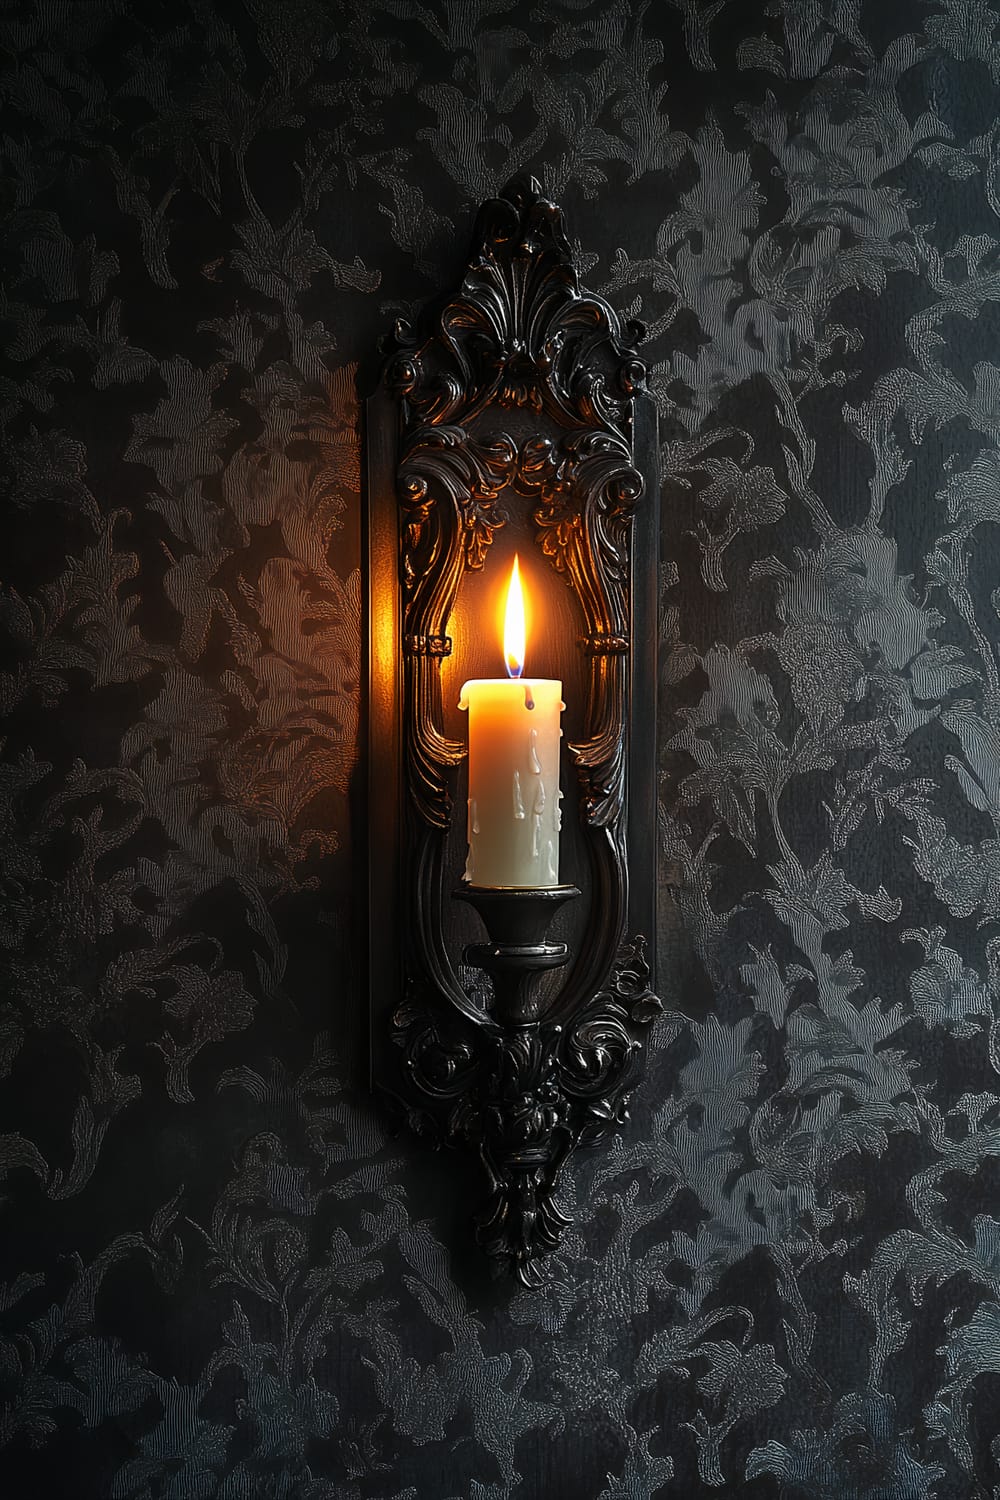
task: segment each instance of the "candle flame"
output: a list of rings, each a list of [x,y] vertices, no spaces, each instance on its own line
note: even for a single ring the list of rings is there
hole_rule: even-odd
[[[508,675],[512,678],[520,678],[523,670],[525,654],[525,617],[524,600],[517,555],[515,554],[506,603],[504,634],[504,652]]]

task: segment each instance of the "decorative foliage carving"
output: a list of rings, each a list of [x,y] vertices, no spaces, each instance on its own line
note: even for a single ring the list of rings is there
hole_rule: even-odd
[[[504,524],[496,506],[497,496],[512,474],[517,450],[509,437],[501,433],[489,442],[476,441],[461,426],[421,427],[411,434],[399,466],[399,494],[406,522],[402,561],[404,585],[413,592],[434,568],[435,563],[450,564],[444,584],[457,583],[464,565],[474,569],[481,568],[495,531]],[[451,527],[457,528],[462,550],[457,560],[450,557]],[[441,607],[436,594],[424,601],[424,608]]]
[[[392,1023],[393,1039],[403,1048],[405,1069],[415,1078],[421,1091],[436,1100],[456,1098],[467,1087],[476,1069],[475,1050],[453,1025],[444,1029],[439,1026],[425,1004],[417,1003],[410,994],[394,1013]]]
[[[495,531],[504,523],[495,503],[514,466],[516,451],[511,439],[502,434],[487,442],[477,441],[459,426],[419,427],[409,434],[398,468],[398,490],[403,519],[401,567],[405,599],[403,618],[406,708],[404,726],[409,789],[423,823],[442,830],[449,824],[451,804],[447,781],[463,755],[463,747],[443,734],[438,663],[444,650],[422,648],[423,643],[448,641],[445,630],[465,567],[480,568]]]
[[[609,985],[582,1007],[568,1027],[561,1052],[563,1088],[577,1109],[578,1140],[594,1142],[613,1124],[624,1121],[631,1084],[632,1065],[640,1046],[642,1033],[662,1012],[662,1003],[651,989],[645,941],[641,934],[622,945]]]
[[[542,551],[573,588],[582,606],[588,641],[620,642],[623,649],[604,651],[589,650],[591,670],[586,739],[569,746],[581,773],[587,819],[598,827],[620,826],[624,811],[624,752],[626,740],[626,655],[629,629],[629,522],[645,486],[634,464],[630,444],[613,432],[586,430],[568,434],[559,444],[543,438],[528,444],[519,457],[518,481],[526,493],[539,497],[534,513]]]

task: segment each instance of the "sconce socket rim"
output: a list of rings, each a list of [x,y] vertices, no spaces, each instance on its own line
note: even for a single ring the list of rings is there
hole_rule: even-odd
[[[572,884],[533,888],[507,887],[480,887],[466,883],[453,891],[454,899],[465,901],[477,910],[486,928],[492,943],[497,949],[509,952],[520,949],[540,953],[546,950],[545,935],[559,907],[581,895],[580,889]]]

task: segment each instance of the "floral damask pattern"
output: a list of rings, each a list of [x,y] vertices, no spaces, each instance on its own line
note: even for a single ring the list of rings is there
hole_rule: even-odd
[[[815,1500],[963,1500],[1000,1495],[995,1409],[1000,1357],[1000,549],[1000,5],[982,0],[241,0],[0,0],[0,471],[4,526],[0,592],[0,1468],[3,1495],[129,1500],[631,1500],[716,1494]],[[478,203],[519,170],[533,171],[566,210],[588,284],[645,325],[663,446],[661,847],[680,880],[666,963],[666,1002],[630,1131],[567,1176],[568,1231],[548,1286],[532,1293],[491,1282],[467,1244],[465,1168],[393,1139],[360,1081],[361,1021],[353,941],[360,661],[359,396],[373,384],[379,335],[453,279]]]

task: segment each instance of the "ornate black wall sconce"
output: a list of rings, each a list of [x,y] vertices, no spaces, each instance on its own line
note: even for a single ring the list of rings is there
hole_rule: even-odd
[[[491,1195],[477,1219],[479,1242],[533,1285],[568,1222],[553,1201],[560,1170],[574,1146],[595,1141],[624,1117],[645,1030],[661,1007],[650,987],[656,926],[655,829],[656,572],[659,534],[655,412],[635,350],[643,328],[620,320],[606,300],[581,290],[559,212],[532,178],[521,178],[480,208],[462,285],[428,306],[414,329],[398,323],[380,384],[367,406],[368,889],[373,1081],[401,1105],[418,1132],[479,1150]],[[516,554],[535,610],[527,652],[533,669],[549,673],[565,699],[563,750],[542,767],[531,682],[503,682],[470,789],[465,717],[457,708],[465,679],[498,679],[503,659],[494,615]],[[553,819],[559,777],[564,798],[561,836]],[[477,863],[463,882],[468,837]],[[508,807],[511,827],[490,830]]]

